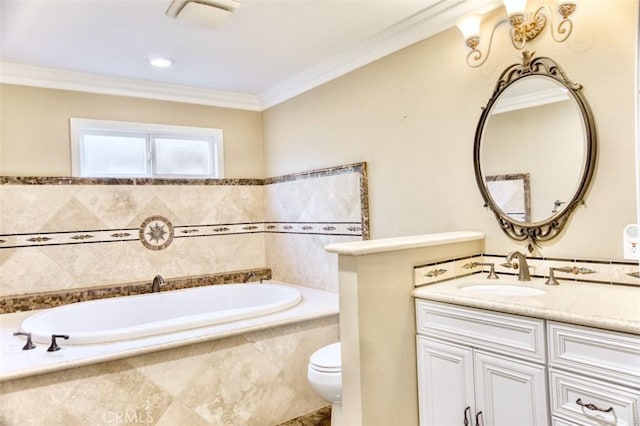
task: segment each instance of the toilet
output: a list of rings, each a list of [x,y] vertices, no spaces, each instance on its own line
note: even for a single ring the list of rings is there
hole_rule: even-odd
[[[307,374],[308,379],[311,386],[318,395],[332,404],[331,409],[331,426],[340,426],[342,414],[342,379],[341,356],[341,346],[339,342],[321,348],[312,354],[308,365]]]

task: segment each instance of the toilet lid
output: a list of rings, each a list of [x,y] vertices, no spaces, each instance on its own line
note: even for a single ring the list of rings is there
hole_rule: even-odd
[[[339,342],[321,348],[311,355],[310,360],[312,367],[322,371],[333,370],[341,370],[341,346]]]

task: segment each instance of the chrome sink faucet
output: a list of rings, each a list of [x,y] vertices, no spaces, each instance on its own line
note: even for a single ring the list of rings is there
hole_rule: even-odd
[[[511,263],[514,257],[518,260],[517,269],[518,267],[518,281],[529,281],[531,280],[529,271],[529,267],[527,263],[525,255],[524,255],[518,251],[513,251],[507,255],[506,260],[509,263]]]
[[[165,284],[165,282],[164,278],[160,275],[156,275],[153,280],[152,285],[152,289],[150,290],[154,293],[160,291],[160,287]]]

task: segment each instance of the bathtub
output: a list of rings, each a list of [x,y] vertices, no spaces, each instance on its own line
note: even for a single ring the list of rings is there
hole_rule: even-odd
[[[274,283],[230,284],[205,286],[188,289],[96,300],[70,304],[38,312],[25,319],[20,326],[22,331],[31,333],[34,341],[49,344],[52,334],[68,335],[69,339],[64,341],[65,344],[90,344],[114,342],[145,337],[224,323],[273,313],[291,308],[303,300],[299,290],[291,287]]]

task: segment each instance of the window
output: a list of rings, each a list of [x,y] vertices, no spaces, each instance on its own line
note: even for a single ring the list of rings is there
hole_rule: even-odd
[[[221,129],[204,128],[83,119],[70,118],[71,135],[72,175],[78,177],[113,177],[117,178],[132,177],[181,178],[224,178],[223,161],[223,133]]]

